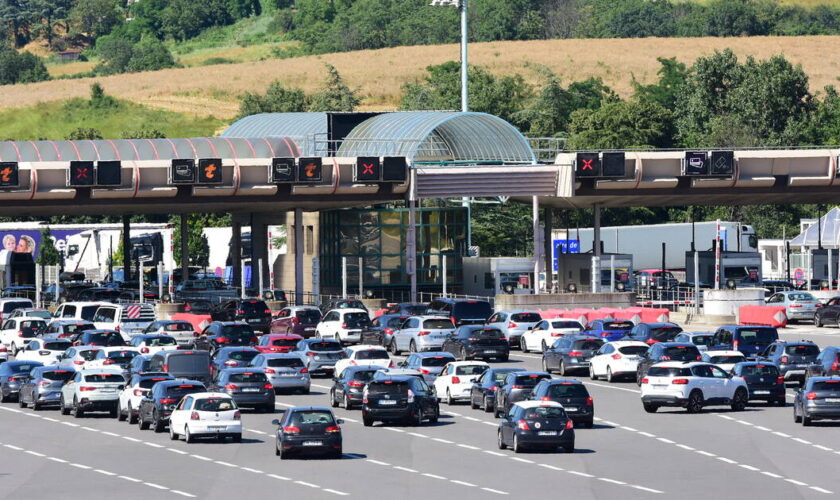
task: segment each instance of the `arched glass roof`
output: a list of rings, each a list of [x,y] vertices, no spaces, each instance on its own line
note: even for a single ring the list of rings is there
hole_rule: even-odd
[[[325,138],[328,131],[328,112],[297,112],[295,113],[264,113],[247,116],[235,122],[222,133],[220,137],[264,137],[279,136],[301,138],[316,136],[321,136]],[[304,152],[304,154],[312,154],[312,152]],[[313,142],[311,141],[297,141],[300,142]]]
[[[525,137],[509,123],[491,114],[468,112],[412,111],[387,113],[372,117],[358,125],[343,141],[336,156],[405,156],[417,162],[472,162],[513,162],[536,163],[535,156]]]
[[[274,137],[240,138],[217,137],[184,139],[143,139],[48,141],[8,141],[0,142],[0,161],[35,162],[42,161],[149,160],[167,160],[177,158],[266,158],[288,156],[297,156],[301,154],[296,142],[292,138]]]

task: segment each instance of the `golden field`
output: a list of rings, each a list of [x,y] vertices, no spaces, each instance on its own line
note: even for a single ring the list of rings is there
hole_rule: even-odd
[[[458,59],[458,45],[404,47],[210,66],[192,67],[104,77],[52,81],[2,87],[0,94],[0,108],[27,106],[41,102],[88,96],[91,82],[99,81],[108,94],[154,107],[201,116],[233,117],[238,110],[237,96],[246,91],[262,92],[273,79],[312,92],[318,89],[325,74],[324,63],[328,62],[336,67],[351,87],[358,88],[363,99],[362,109],[393,109],[397,106],[403,83],[424,77],[426,66]],[[807,37],[588,39],[475,43],[470,45],[470,63],[483,66],[496,74],[520,73],[533,80],[534,74],[526,65],[535,63],[545,65],[560,75],[565,83],[597,76],[624,97],[631,92],[633,78],[642,83],[655,81],[658,68],[657,57],[674,57],[689,64],[698,57],[730,47],[741,57],[752,55],[760,59],[781,53],[794,63],[801,64],[810,77],[812,92],[837,81],[840,75],[839,36],[811,36]]]

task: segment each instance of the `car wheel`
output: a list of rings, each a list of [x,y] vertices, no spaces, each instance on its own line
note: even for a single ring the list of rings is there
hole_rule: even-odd
[[[514,453],[518,453],[522,452],[522,449],[518,440],[518,436],[514,433],[512,447]]]
[[[347,395],[345,394],[342,399],[342,408],[346,410],[351,410],[352,405]]]
[[[26,408],[27,406],[27,404],[25,403],[21,394],[19,394],[18,397],[18,404],[20,408]]]
[[[796,406],[794,404],[793,413],[793,417],[794,423],[801,423],[802,419],[801,418],[798,414],[796,410]]]
[[[614,380],[613,374],[611,370],[611,367],[608,366],[607,368],[606,375],[606,380],[608,383],[612,383]]]
[[[748,398],[746,391],[742,388],[738,388],[735,393],[731,405],[732,411],[742,411],[746,408],[747,404]]]
[[[19,350],[17,347],[17,345],[13,342],[11,346],[11,353],[16,359],[19,351]]]
[[[322,337],[320,331],[316,331],[315,336],[316,339],[322,339]]]
[[[409,348],[410,352],[415,353],[417,352],[417,348],[416,344],[414,340],[411,340]]]
[[[63,415],[69,415],[70,411],[69,408],[66,407],[65,402],[63,395],[61,396],[60,397],[60,413]]]
[[[2,392],[2,388],[0,388],[0,403],[4,403],[8,401],[9,398]]]
[[[127,415],[124,410],[120,405],[118,408],[118,415],[117,417],[120,422],[124,421],[127,419]]]
[[[569,444],[571,445],[565,446],[562,449],[564,453],[574,453],[575,449],[575,448],[574,444]]]
[[[777,405],[783,407],[787,405],[786,400],[787,399],[783,398],[776,401]]]
[[[33,411],[40,411],[42,408],[40,404],[36,401],[33,401],[32,406]]]
[[[153,431],[156,433],[160,433],[164,431],[165,424],[162,422],[156,412],[154,412],[152,417],[153,425]]]
[[[454,404],[454,401],[452,397],[449,389],[447,387],[446,394],[446,398],[445,400],[446,404],[450,406]]]
[[[390,352],[394,355],[400,355],[401,351],[397,348],[397,344],[396,339],[392,339],[389,344],[389,348]]]
[[[429,422],[434,424],[438,422],[440,414],[440,411],[439,406],[436,406],[433,414],[431,418],[430,416]]]
[[[140,430],[147,430],[149,427],[149,423],[145,422],[142,415],[138,413],[137,422],[138,426]]]
[[[503,440],[501,431],[497,431],[497,444],[499,449],[503,450],[507,448],[507,447]]]
[[[801,419],[802,421],[802,425],[805,426],[811,426],[812,424],[812,419],[806,415],[804,414],[803,414]]]
[[[498,407],[494,405],[493,410],[494,419],[495,418],[500,418],[502,414],[502,413],[498,408]]]
[[[300,390],[301,394],[306,395],[308,395],[310,392],[310,388],[311,387],[307,386],[301,389]]]
[[[232,435],[232,441],[235,443],[241,443],[242,439],[242,434],[240,433],[238,434],[236,434]]]
[[[523,353],[527,353],[529,352],[527,346],[526,340],[525,340],[524,336],[520,338],[520,349]]]
[[[820,316],[820,315],[816,314],[814,319],[815,325],[818,328],[822,328],[824,325]]]
[[[129,424],[136,424],[138,419],[133,410],[131,405],[130,403],[127,409],[127,419]]]
[[[484,397],[486,398],[483,398],[483,410],[488,413],[493,411],[493,407],[490,404],[488,398]]]
[[[114,405],[109,412],[109,416],[112,418],[118,418],[119,414],[118,406]]]
[[[589,369],[589,378],[592,380],[598,380],[598,378],[595,374],[592,364],[590,364]]]
[[[479,404],[477,404],[471,394],[470,399],[470,408],[474,410],[479,409]]]
[[[341,346],[342,344],[342,342],[339,334],[337,332],[334,336],[334,340],[336,340]]]
[[[80,409],[79,405],[77,401],[74,396],[72,416],[73,415],[74,418],[82,418],[84,415],[84,411]]]
[[[367,427],[371,427],[373,424],[373,419],[370,418],[366,416],[363,416],[363,425]]]
[[[498,358],[498,361],[503,362],[508,362],[509,360],[509,355],[503,355]]]
[[[331,407],[336,408],[339,406],[338,402],[335,395],[335,391],[331,389],[330,393]]]
[[[417,426],[421,426],[424,420],[424,414],[422,408],[423,407],[418,407],[418,408],[415,414],[414,425]]]
[[[172,441],[178,440],[178,434],[174,431],[174,427],[172,426],[170,426],[169,430],[169,434],[170,440],[174,440]]]
[[[698,413],[702,411],[703,402],[703,398],[702,394],[699,390],[695,390],[690,393],[687,404],[686,408],[689,413]]]
[[[566,376],[567,374],[565,363],[561,360],[560,364],[559,365],[559,374],[562,376]]]
[[[641,386],[642,380],[643,379],[641,371],[637,369],[636,376],[636,380],[637,386]]]
[[[643,403],[643,407],[646,412],[649,413],[655,413],[658,409],[658,405],[649,403]]]
[[[281,456],[281,451],[279,447],[279,444],[276,440],[275,443],[275,456]]]
[[[553,371],[548,368],[547,363],[545,357],[543,357],[542,362],[542,369],[547,373],[551,374],[552,372]]]
[[[191,434],[189,430],[188,426],[185,425],[184,434],[184,438],[186,443],[192,443],[194,442],[194,438]]]

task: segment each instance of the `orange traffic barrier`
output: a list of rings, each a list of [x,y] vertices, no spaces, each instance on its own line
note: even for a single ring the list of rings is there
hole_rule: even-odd
[[[785,327],[787,324],[786,308],[782,306],[750,305],[745,305],[739,307],[739,325],[758,325],[774,327]]]
[[[202,333],[204,329],[212,322],[211,316],[208,314],[176,313],[171,316],[171,320],[176,320],[189,322],[192,325],[195,332]]]

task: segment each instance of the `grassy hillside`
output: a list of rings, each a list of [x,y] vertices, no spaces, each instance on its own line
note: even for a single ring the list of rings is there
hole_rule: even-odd
[[[319,87],[325,74],[324,61],[337,67],[350,86],[358,88],[363,99],[361,109],[394,109],[398,103],[402,84],[422,77],[426,66],[458,59],[458,45],[404,47],[283,59],[274,59],[236,64],[213,65],[88,79],[62,80],[4,87],[0,95],[0,109],[87,96],[92,81],[100,82],[108,94],[152,107],[200,116],[234,117],[238,109],[237,96],[246,91],[263,91],[274,78],[312,93]],[[688,63],[703,55],[729,47],[740,56],[752,55],[760,59],[782,53],[794,63],[800,63],[811,78],[811,89],[816,90],[837,82],[840,71],[840,60],[824,56],[833,53],[840,44],[840,36],[814,36],[808,37],[694,38],[591,39],[478,43],[470,45],[470,63],[484,66],[496,74],[521,73],[530,79],[533,75],[527,64],[536,63],[548,66],[567,82],[598,76],[624,97],[631,92],[633,79],[643,83],[655,81],[658,67],[657,57],[674,57]]]

